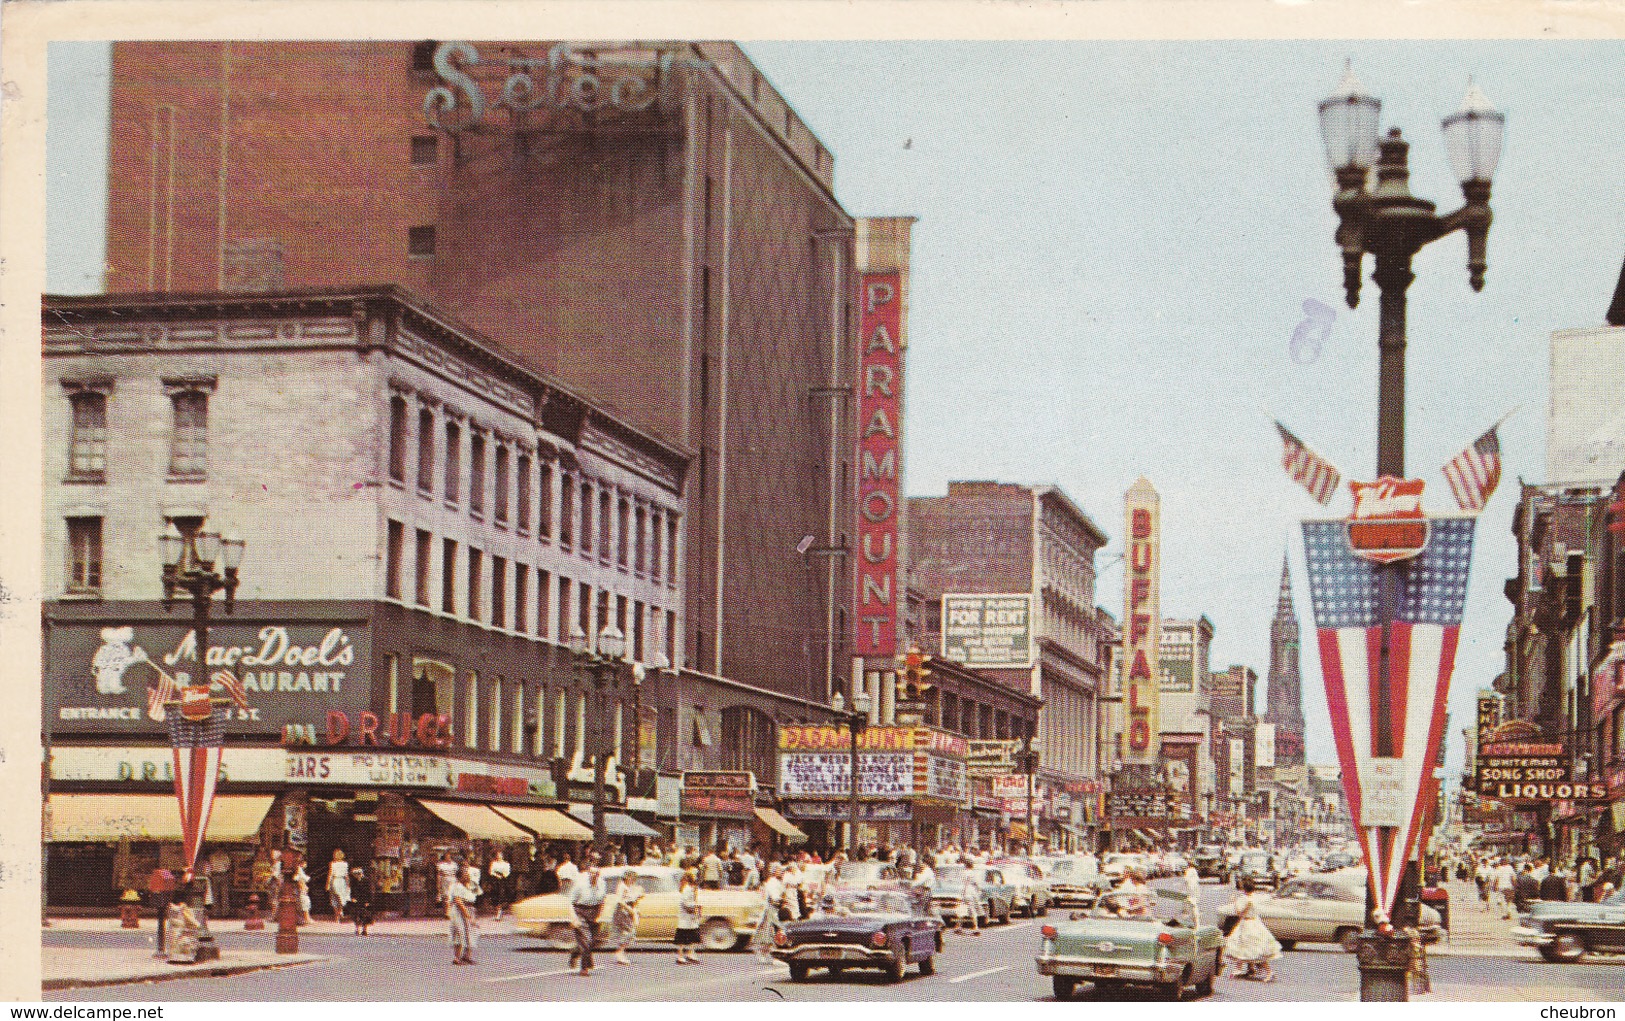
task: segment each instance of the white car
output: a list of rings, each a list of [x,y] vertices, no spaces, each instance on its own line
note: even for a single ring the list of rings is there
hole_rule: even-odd
[[[997,868],[1002,872],[1007,883],[1016,888],[1011,909],[1029,918],[1046,915],[1052,902],[1049,883],[1041,866],[1037,862],[1024,858],[1008,857],[991,860],[990,866]]]

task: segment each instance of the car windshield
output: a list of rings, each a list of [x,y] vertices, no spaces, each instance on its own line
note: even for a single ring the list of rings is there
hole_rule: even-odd
[[[631,878],[639,884],[646,893],[654,893],[669,892],[677,888],[677,873],[673,871],[664,871],[622,868],[604,870],[604,879],[608,888],[612,893],[623,874],[630,874]]]
[[[911,914],[911,908],[907,895],[900,892],[864,890],[837,890],[824,895],[815,914],[829,916],[846,916],[858,914]]]
[[[966,880],[967,874],[966,868],[962,866],[944,866],[936,870],[937,879],[940,884],[949,885],[961,884]]]
[[[1265,868],[1269,866],[1270,858],[1268,854],[1257,853],[1244,855],[1241,860],[1243,865],[1247,867]]]
[[[1193,920],[1193,912],[1189,900],[1182,895],[1165,891],[1146,892],[1142,890],[1120,890],[1101,895],[1087,917],[1094,918],[1122,919],[1152,922],[1174,922],[1188,926]]]
[[[1054,863],[1050,869],[1050,875],[1057,879],[1077,879],[1098,874],[1092,863],[1076,860],[1063,860]]]

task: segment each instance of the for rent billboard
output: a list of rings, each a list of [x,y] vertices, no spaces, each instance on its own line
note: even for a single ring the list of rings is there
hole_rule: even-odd
[[[945,594],[942,598],[942,656],[954,662],[972,668],[1030,668],[1032,663],[1031,594]]]

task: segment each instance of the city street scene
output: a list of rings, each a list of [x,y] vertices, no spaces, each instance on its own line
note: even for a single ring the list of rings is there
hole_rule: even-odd
[[[46,293],[40,298],[42,543],[41,997],[54,1001],[1132,1001],[1166,1012],[1244,1001],[1613,1003],[1625,998],[1625,176],[1618,44],[1532,41],[862,42],[483,38],[53,42],[49,48]]]

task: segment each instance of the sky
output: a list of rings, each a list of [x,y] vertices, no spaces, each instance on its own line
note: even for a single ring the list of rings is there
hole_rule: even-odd
[[[1409,307],[1407,475],[1426,479],[1429,512],[1457,512],[1439,469],[1505,413],[1519,409],[1500,431],[1505,479],[1482,515],[1451,699],[1449,766],[1458,771],[1474,693],[1503,669],[1502,641],[1510,612],[1501,584],[1517,570],[1510,524],[1520,480],[1544,482],[1549,336],[1554,329],[1600,325],[1625,258],[1624,45],[1604,42],[1332,42],[745,42],[748,54],[834,156],[836,196],[852,215],[914,215],[904,471],[910,495],[942,494],[949,479],[1059,484],[1110,537],[1095,600],[1121,617],[1123,492],[1144,475],[1162,494],[1163,615],[1213,621],[1212,667],[1243,663],[1265,676],[1283,552],[1289,556],[1304,650],[1301,666],[1311,762],[1336,762],[1316,657],[1298,521],[1348,513],[1346,492],[1325,511],[1283,474],[1276,418],[1353,480],[1374,476],[1378,292],[1368,275],[1357,311],[1344,305],[1329,178],[1315,108],[1340,82],[1345,59],[1411,143],[1411,190],[1449,212],[1462,201],[1438,129],[1474,80],[1507,117],[1506,142],[1494,184],[1486,288],[1469,290],[1462,234],[1435,242],[1417,256]],[[105,214],[107,46],[53,43],[49,53],[47,275],[52,293],[99,291]],[[1333,309],[1336,317],[1320,350],[1290,344],[1308,301]]]

